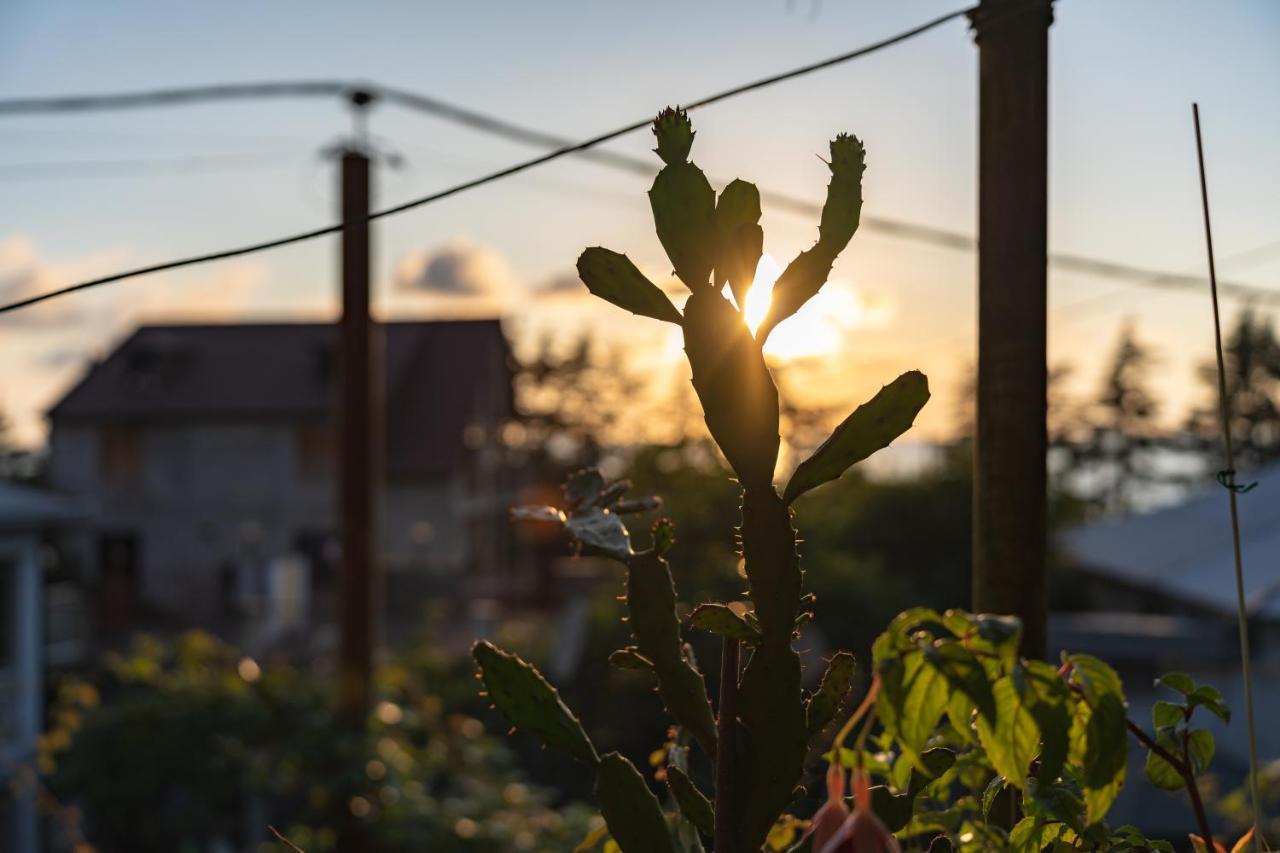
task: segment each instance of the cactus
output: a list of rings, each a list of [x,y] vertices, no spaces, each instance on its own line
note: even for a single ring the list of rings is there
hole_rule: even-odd
[[[929,394],[922,374],[908,372],[854,412],[797,471],[781,497],[773,483],[779,448],[779,395],[761,349],[768,332],[816,294],[859,224],[864,151],[858,139],[842,134],[831,143],[831,179],[815,245],[796,258],[779,278],[765,322],[754,336],[741,315],[763,246],[758,189],[736,179],[717,196],[702,172],[689,159],[695,134],[684,111],[666,109],[653,126],[662,167],[649,193],[656,231],[677,275],[691,292],[681,311],[624,255],[600,247],[588,248],[578,260],[578,272],[591,293],[635,314],[680,325],[694,385],[709,431],[742,485],[740,543],[749,603],[701,603],[690,614],[688,627],[722,636],[720,718],[714,718],[705,683],[682,637],[668,555],[674,543],[673,526],[664,520],[654,525],[651,548],[636,550],[623,516],[656,506],[655,499],[625,499],[628,483],[607,484],[597,471],[577,472],[565,484],[565,507],[524,507],[512,511],[516,522],[560,525],[584,551],[611,557],[626,566],[626,603],[634,643],[609,655],[612,666],[653,673],[664,705],[677,724],[676,745],[691,738],[716,765],[713,803],[691,783],[684,746],[670,746],[665,778],[673,812],[669,819],[636,767],[615,752],[594,760],[594,748],[537,672],[482,643],[475,656],[495,704],[515,726],[585,759],[597,769],[596,794],[610,834],[624,853],[703,849],[691,832],[714,836],[714,853],[755,853],[797,794],[810,744],[834,717],[849,690],[855,662],[847,653],[835,654],[819,687],[805,696],[800,659],[791,643],[809,614],[790,507],[798,496],[836,477],[907,430]],[[742,643],[748,645],[745,666],[737,665]],[[959,681],[966,677],[962,667],[950,667]],[[735,303],[720,293],[727,283]]]

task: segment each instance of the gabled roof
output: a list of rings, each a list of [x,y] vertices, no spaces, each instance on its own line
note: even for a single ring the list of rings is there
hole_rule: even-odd
[[[332,416],[337,388],[336,325],[318,323],[142,325],[104,360],[96,364],[48,413],[53,424],[76,422],[139,423],[250,420],[322,421]],[[463,452],[463,434],[468,423],[481,416],[506,417],[513,413],[509,349],[498,320],[385,323],[385,395],[389,472],[398,475],[447,472]]]
[[[1089,523],[1065,532],[1062,540],[1069,553],[1088,571],[1228,615],[1236,612],[1236,593],[1228,495],[1221,486],[1211,485],[1176,505],[1149,513]],[[1240,482],[1258,482],[1256,489],[1238,497],[1246,598],[1249,612],[1272,619],[1280,619],[1280,463],[1239,477]]]

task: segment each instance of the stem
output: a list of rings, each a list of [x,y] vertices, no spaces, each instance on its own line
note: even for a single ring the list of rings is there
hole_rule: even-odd
[[[1193,805],[1201,830],[1202,835],[1209,850],[1215,849],[1207,817],[1198,788],[1198,783],[1195,777],[1194,768],[1189,755],[1189,732],[1184,729],[1182,746],[1183,766],[1183,778]]]
[[[736,774],[735,769],[737,706],[740,648],[740,640],[724,637],[722,641],[722,648],[716,756],[714,818],[714,853],[731,853],[733,844],[733,821]]]

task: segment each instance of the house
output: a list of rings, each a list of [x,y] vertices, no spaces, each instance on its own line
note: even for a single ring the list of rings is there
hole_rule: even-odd
[[[1072,585],[1080,596],[1081,611],[1050,616],[1050,649],[1092,653],[1114,664],[1125,680],[1131,718],[1150,727],[1150,709],[1156,700],[1175,698],[1152,684],[1157,675],[1178,670],[1221,690],[1234,715],[1229,726],[1207,714],[1199,722],[1212,731],[1218,745],[1213,767],[1227,785],[1238,784],[1247,774],[1248,760],[1243,679],[1241,675],[1234,562],[1228,495],[1221,486],[1211,484],[1174,505],[1148,513],[1095,521],[1064,532],[1059,542],[1073,565]],[[1238,498],[1246,607],[1248,611],[1258,752],[1264,762],[1280,756],[1280,730],[1263,722],[1280,717],[1280,498],[1280,465],[1272,465],[1246,478],[1258,486]],[[1150,827],[1152,816],[1176,814],[1149,786],[1130,785],[1117,806],[1123,813],[1112,822],[1135,822]],[[1130,771],[1141,774],[1140,761]]]
[[[33,768],[37,739],[43,725],[44,608],[43,595],[46,542],[50,532],[70,522],[75,516],[66,503],[47,493],[0,481],[0,849],[22,853],[34,853],[39,849]]]
[[[307,323],[142,326],[85,375],[49,412],[51,486],[83,501],[90,523],[77,548],[85,582],[95,590],[100,636],[116,639],[140,627],[208,627],[251,647],[273,638],[261,634],[328,623],[338,550],[335,469],[336,326]],[[430,593],[464,594],[477,584],[518,591],[520,568],[505,521],[505,507],[514,501],[510,468],[503,464],[502,427],[514,414],[510,349],[497,320],[385,323],[385,436],[380,538],[391,612],[415,620],[420,602]]]

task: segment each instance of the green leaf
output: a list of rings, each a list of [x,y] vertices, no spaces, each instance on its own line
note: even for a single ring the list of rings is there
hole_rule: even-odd
[[[806,708],[807,728],[811,737],[817,735],[832,721],[843,705],[849,692],[856,669],[856,660],[852,654],[840,650],[828,662],[827,667],[818,686],[809,697]]]
[[[595,749],[576,717],[561,700],[558,693],[534,667],[515,655],[504,652],[483,639],[474,645],[472,652],[491,701],[512,724],[526,732],[538,735],[547,745],[561,750],[587,764],[596,765],[600,760]]]
[[[633,553],[627,529],[618,516],[609,510],[598,507],[591,507],[584,510],[574,512],[565,523],[565,529],[578,541],[585,545],[596,549],[608,556],[623,562]]]
[[[827,280],[835,260],[848,243],[859,224],[862,202],[861,183],[865,165],[865,152],[858,138],[842,134],[831,142],[831,179],[821,217],[818,241],[788,265],[775,284],[770,308],[757,333],[757,337],[762,343],[774,327],[793,314],[818,291]]]
[[[1208,685],[1199,685],[1187,698],[1188,702],[1192,708],[1202,706],[1225,722],[1229,724],[1231,715],[1230,709],[1225,703],[1221,694],[1216,688]]]
[[[1183,673],[1177,672],[1164,674],[1155,681],[1157,685],[1168,687],[1185,696],[1189,696],[1196,688],[1194,680],[1189,676]]]
[[[932,666],[924,665],[916,667],[905,687],[905,694],[901,718],[898,722],[898,736],[904,750],[914,757],[919,755],[934,732],[947,706],[951,691],[948,682],[939,670]]]
[[[1108,694],[1118,696],[1123,704],[1124,697],[1121,679],[1112,667],[1093,656],[1081,654],[1068,655],[1068,660],[1072,668],[1072,677],[1080,686],[1085,697],[1091,706],[1096,706],[1099,697]]]
[[[600,500],[605,490],[605,481],[602,473],[597,468],[582,468],[573,472],[566,478],[563,488],[566,500],[572,510],[580,509],[596,505]]]
[[[635,314],[677,324],[681,323],[681,315],[664,292],[644,275],[626,255],[600,247],[590,247],[582,253],[577,262],[578,275],[591,293],[600,298]]]
[[[993,726],[986,717],[979,717],[977,725],[980,741],[995,769],[1013,785],[1019,788],[1024,786],[1029,766],[1038,753],[1039,741],[1039,730],[1027,705],[1027,698],[1011,676],[1004,676],[995,682],[993,690],[996,708],[996,722]]]
[[[1173,765],[1153,751],[1148,751],[1144,767],[1144,775],[1150,783],[1159,788],[1169,791],[1181,791],[1185,785],[1183,777]],[[1158,734],[1156,740],[1157,745],[1176,756],[1180,753],[1181,747],[1172,731],[1166,731]]]
[[[1084,783],[1086,788],[1100,788],[1109,784],[1125,767],[1127,760],[1127,733],[1125,708],[1121,701],[1111,694],[1101,696],[1088,721],[1086,732],[1086,749],[1084,761]]]
[[[712,436],[744,486],[771,486],[779,446],[779,404],[777,390],[760,350],[741,316],[724,297],[708,288],[696,290],[686,304],[683,324],[685,349],[692,370],[692,380]]]
[[[1154,704],[1152,711],[1153,724],[1158,729],[1176,726],[1184,722],[1185,717],[1183,707],[1173,703],[1161,700]]]
[[[681,768],[669,764],[666,770],[666,781],[681,812],[703,835],[710,836],[714,835],[714,810],[711,802],[693,783]]]
[[[658,174],[649,192],[649,196],[657,234],[679,278],[693,291],[708,290],[716,251],[715,193],[701,170],[690,162],[667,163]]]
[[[722,190],[716,206],[716,221],[719,241],[715,273],[716,290],[722,289],[727,280],[740,311],[744,308],[747,293],[751,287],[763,247],[763,232],[758,223],[761,215],[759,191],[754,185],[740,179],[733,181]]]
[[[979,660],[959,643],[952,641],[923,646],[926,659],[943,674],[953,689],[963,692],[973,704],[980,716],[993,726],[997,721],[997,706],[986,671]]]
[[[597,772],[595,794],[611,835],[624,853],[676,853],[664,814],[657,799],[639,772],[630,761],[616,752],[610,752],[601,757]]]
[[[1190,759],[1193,772],[1199,774],[1206,771],[1215,753],[1215,740],[1209,731],[1200,729],[1189,732],[1187,736],[1187,751]]]
[[[799,465],[786,488],[783,499],[788,503],[813,488],[838,478],[853,465],[888,445],[910,428],[915,418],[929,397],[927,377],[918,371],[910,371],[903,374],[848,416],[810,457]]]
[[[1038,818],[1028,816],[1022,819],[1011,831],[1009,839],[1012,850],[1018,853],[1038,853],[1045,847],[1060,838],[1066,828],[1062,823],[1054,822],[1045,822]]]
[[[1064,681],[1052,666],[1042,661],[1030,660],[1023,664],[1028,686],[1034,695],[1029,708],[1040,732],[1041,748],[1037,777],[1041,785],[1049,785],[1060,775],[1068,756],[1071,715],[1069,705],[1070,693]]]
[[[689,618],[691,626],[714,634],[753,643],[760,642],[760,631],[753,627],[740,615],[727,605],[718,603],[703,603],[694,608]]]
[[[676,594],[667,562],[652,551],[634,556],[628,563],[626,596],[631,626],[639,653],[652,662],[658,679],[658,692],[671,716],[689,731],[708,755],[715,755],[715,723],[704,681],[685,653],[676,612]]]
[[[974,733],[973,720],[975,709],[973,703],[966,694],[958,690],[953,690],[948,700],[947,715],[952,728],[961,738],[966,743],[976,743],[976,737]]]

